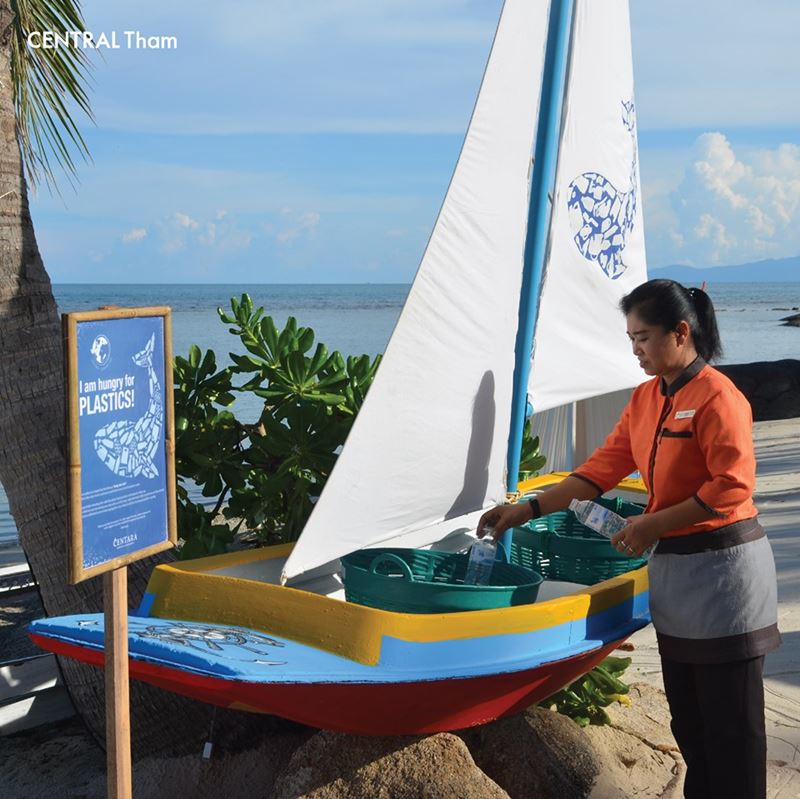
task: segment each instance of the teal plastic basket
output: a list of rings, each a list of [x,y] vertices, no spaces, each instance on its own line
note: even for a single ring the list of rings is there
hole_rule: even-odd
[[[633,558],[615,549],[607,538],[581,524],[571,511],[560,511],[536,519],[513,531],[512,540],[511,563],[540,573],[545,579],[571,582],[587,585],[592,585],[640,567],[646,563],[645,558]],[[595,501],[625,518],[640,514],[645,510],[643,506],[616,498],[601,497]]]
[[[444,613],[491,609],[534,603],[544,577],[524,566],[495,561],[488,585],[463,584],[469,555],[416,549],[392,548],[358,550],[342,558],[344,586],[347,601],[385,610],[407,613]]]

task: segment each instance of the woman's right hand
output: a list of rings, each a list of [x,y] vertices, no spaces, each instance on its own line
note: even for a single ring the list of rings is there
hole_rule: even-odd
[[[532,517],[532,509],[528,502],[496,506],[483,514],[477,526],[477,534],[479,538],[484,537],[486,527],[494,527],[493,537],[496,539],[510,528],[519,526],[529,521]]]

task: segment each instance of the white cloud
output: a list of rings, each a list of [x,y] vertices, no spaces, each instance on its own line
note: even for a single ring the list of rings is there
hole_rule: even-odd
[[[697,138],[690,162],[677,189],[668,195],[652,198],[652,215],[646,215],[646,223],[652,232],[657,263],[681,262],[696,265],[732,264],[772,257],[794,256],[800,252],[800,147],[785,143],[773,150],[760,150],[737,155],[728,139],[722,133],[708,132]]]
[[[165,254],[172,255],[191,248],[201,247],[218,253],[240,251],[249,248],[254,236],[250,231],[236,224],[235,220],[225,212],[213,212],[214,222],[201,217],[196,219],[182,212],[174,212],[156,224],[159,250]]]
[[[193,230],[198,229],[199,223],[187,215],[177,211],[174,215],[175,220],[179,226]]]
[[[164,254],[171,255],[180,252],[186,248],[186,243],[183,239],[173,236],[168,236],[163,238],[160,247],[160,251]]]
[[[302,235],[312,236],[320,221],[320,214],[315,211],[307,211],[300,214],[294,214],[291,209],[282,209],[282,214],[288,221],[289,226],[285,227],[276,234],[277,241],[283,244],[290,242],[298,238]]]
[[[206,223],[203,227],[203,232],[198,237],[198,241],[201,245],[209,247],[214,245],[216,240],[217,226],[213,223]]]
[[[142,240],[147,237],[147,232],[146,228],[134,228],[127,232],[122,237],[122,242],[125,244],[134,243]]]

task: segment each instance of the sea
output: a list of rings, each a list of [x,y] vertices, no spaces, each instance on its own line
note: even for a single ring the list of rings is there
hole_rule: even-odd
[[[60,312],[91,310],[104,305],[117,305],[125,307],[167,305],[173,309],[173,354],[186,356],[192,344],[217,352],[219,367],[227,362],[227,352],[245,352],[239,340],[228,332],[229,327],[220,320],[217,309],[230,310],[230,299],[248,293],[257,307],[263,307],[280,329],[292,315],[299,324],[314,329],[318,341],[347,355],[367,353],[373,357],[385,349],[410,288],[409,284],[318,284],[241,285],[209,284],[197,285],[143,284],[137,285],[105,284],[56,284],[53,288]],[[707,289],[718,313],[718,321],[725,352],[719,363],[743,363],[800,357],[800,328],[781,325],[780,318],[800,312],[800,282],[785,283],[710,283]],[[17,535],[5,495],[0,489],[0,548],[15,546]],[[236,413],[243,421],[254,421],[260,412],[258,402],[237,400]]]

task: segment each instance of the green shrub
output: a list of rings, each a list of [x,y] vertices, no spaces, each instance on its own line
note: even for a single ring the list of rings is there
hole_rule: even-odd
[[[186,558],[223,552],[241,527],[254,532],[263,543],[296,540],[327,478],[374,377],[381,356],[371,359],[366,355],[346,358],[320,343],[314,347],[315,333],[290,316],[282,332],[246,294],[231,300],[230,314],[218,309],[219,317],[246,348],[247,355],[230,354],[230,364],[218,371],[215,352],[191,347],[188,358],[176,357],[174,367],[179,536],[184,542],[180,556]],[[237,394],[248,392],[263,400],[263,408],[256,424],[244,424],[229,410]],[[212,508],[190,501],[185,481],[191,480],[201,487],[203,496],[217,499]],[[220,512],[228,519],[237,519],[236,526],[214,523]]]

